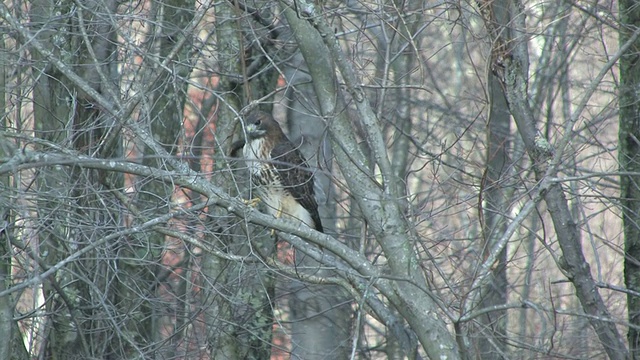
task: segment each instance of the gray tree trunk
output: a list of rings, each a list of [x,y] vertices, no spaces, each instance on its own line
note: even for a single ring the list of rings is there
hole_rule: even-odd
[[[225,287],[229,280],[228,268],[233,265],[226,260],[210,254],[205,254],[202,260],[202,276],[204,285],[204,317],[207,341],[207,345],[213,358],[223,358],[232,360],[241,359],[241,351],[235,337],[232,305],[227,297],[233,298],[231,290]],[[232,193],[234,179],[224,173],[228,166],[224,157],[231,147],[236,126],[235,115],[242,106],[242,96],[238,94],[239,90],[237,81],[226,77],[221,77],[218,84],[218,90],[223,97],[226,106],[216,107],[217,114],[214,167],[214,173],[221,175],[211,179],[214,184]],[[240,74],[242,70],[242,65],[237,59],[242,46],[240,38],[236,34],[238,30],[237,22],[233,21],[234,15],[234,10],[231,4],[224,2],[215,7],[215,12],[218,23],[216,30],[220,60],[219,65],[222,73]],[[214,219],[209,226],[222,235],[223,244],[219,244],[212,230],[207,238],[208,242],[219,246],[231,244],[229,225],[223,222],[224,216],[224,210],[214,206],[211,210]]]
[[[13,228],[8,225],[13,223],[12,206],[10,206],[9,197],[12,188],[9,175],[0,176],[0,256],[2,256],[2,261],[0,261],[0,291],[6,290],[10,286],[12,275],[10,256],[11,252],[9,235]],[[7,359],[11,359],[12,343],[16,334],[12,333],[14,326],[13,316],[14,312],[13,302],[10,297],[6,296],[0,299],[0,333],[5,335],[0,341],[0,358]],[[0,35],[0,109],[6,109],[6,67],[8,63],[5,48],[5,40],[4,35]],[[12,154],[14,150],[4,136],[0,136],[0,158],[9,158]],[[6,126],[4,118],[0,122],[0,127]]]
[[[395,180],[397,175],[393,174],[380,127],[367,98],[345,56],[333,35],[334,31],[322,18],[313,17],[301,18],[291,9],[285,9],[284,13],[292,29],[311,74],[322,115],[327,121],[336,161],[373,234],[385,253],[390,273],[408,281],[393,284],[394,292],[384,293],[395,308],[411,326],[429,357],[455,359],[459,357],[457,344],[436,312],[437,305],[423,292],[427,287],[426,280],[418,267],[414,246],[417,240],[402,215]],[[342,110],[344,95],[338,90],[333,62],[334,61],[358,110],[357,121],[361,124],[367,142],[372,151],[373,157],[381,172],[382,186],[363,172],[366,161],[355,140],[353,127]],[[301,9],[314,9],[313,5],[302,1],[297,3]],[[413,352],[414,347],[404,347],[409,355]],[[324,54],[328,52],[331,56],[327,58]]]
[[[286,127],[289,138],[302,152],[309,165],[314,171],[316,198],[325,233],[335,235],[335,222],[336,206],[334,198],[334,188],[331,181],[332,165],[332,151],[327,138],[326,125],[321,116],[311,76],[301,53],[294,46],[295,40],[288,28],[279,34],[279,40],[290,43],[293,53],[286,61],[283,73],[286,81],[291,87],[285,94],[287,102]],[[281,288],[286,293],[291,325],[291,359],[324,359],[328,357],[339,359],[347,358],[349,353],[351,322],[351,311],[348,293],[338,286],[312,284],[299,280],[288,280]],[[295,262],[299,272],[320,276],[336,276],[332,271],[323,270],[321,264],[300,252],[295,251]]]
[[[509,216],[510,198],[505,180],[509,166],[508,156],[511,118],[506,100],[501,87],[500,81],[493,72],[488,72],[487,86],[489,99],[489,114],[487,120],[487,149],[486,166],[482,186],[484,204],[482,206],[483,259],[487,257],[507,228],[507,220]],[[506,311],[490,311],[478,318],[479,323],[474,350],[479,359],[504,359],[506,331]],[[501,250],[487,282],[480,290],[479,309],[489,308],[505,304],[507,300],[507,251],[506,247]],[[498,24],[507,24],[509,20],[509,14],[505,4],[498,2],[494,2],[493,10]]]
[[[0,291],[5,291],[14,283],[13,252],[12,246],[14,233],[16,232],[15,221],[18,210],[16,203],[17,197],[17,182],[8,175],[0,175]],[[2,296],[0,300],[0,331],[3,335],[0,339],[0,359],[17,360],[25,360],[29,358],[25,347],[22,335],[14,318],[16,303],[14,296]],[[4,36],[0,34],[0,109],[7,109],[6,100],[8,56],[5,50],[5,41]],[[7,159],[14,155],[16,148],[12,142],[0,134],[0,158]],[[8,126],[5,119],[0,119],[0,127]]]
[[[316,285],[298,281],[291,281],[288,287],[291,322],[292,359],[325,359],[329,357],[337,359],[346,359],[349,353],[351,323],[351,311],[348,294],[337,285]],[[336,207],[333,195],[334,188],[328,175],[332,172],[332,154],[326,134],[326,126],[319,113],[315,92],[301,54],[297,52],[284,72],[287,83],[294,87],[296,91],[288,91],[289,110],[287,114],[287,121],[289,136],[292,142],[300,147],[311,168],[315,168],[316,196],[325,233],[334,235]],[[301,270],[317,276],[332,276],[332,271],[320,270],[321,264],[299,252],[295,252],[296,266]]]
[[[626,287],[636,292],[640,292],[640,176],[634,174],[640,173],[640,95],[637,90],[640,85],[640,46],[637,41],[620,59],[619,118],[619,155],[620,171],[625,174],[620,176],[621,188],[621,200],[625,246],[624,274]],[[640,302],[640,297],[629,292],[627,300],[629,329],[627,335],[631,357],[635,359],[640,359]],[[620,44],[627,42],[633,30],[640,26],[640,8],[635,0],[619,0],[619,10],[621,23],[619,36]]]
[[[419,1],[409,2],[394,0],[385,2],[385,6],[380,8],[380,19],[384,18],[386,11],[397,11],[399,16],[393,23],[382,22],[378,33],[377,42],[379,48],[384,55],[379,57],[380,61],[376,69],[381,86],[376,106],[376,116],[384,125],[386,136],[389,140],[389,156],[394,177],[392,185],[399,197],[400,211],[412,217],[415,213],[405,195],[410,193],[407,187],[407,175],[414,157],[411,150],[411,136],[415,133],[413,117],[415,105],[411,100],[411,87],[413,79],[410,75],[418,66],[418,55],[416,45],[421,39],[418,30],[423,24],[423,19],[417,15],[423,3]],[[415,356],[404,348],[400,340],[392,335],[387,339],[386,354],[389,359],[403,359],[406,355]],[[391,335],[391,328],[386,329]]]
[[[508,109],[499,81],[494,74],[488,73],[488,87],[490,112],[488,118],[487,149],[486,168],[483,180],[483,238],[484,254],[493,248],[506,229],[510,206],[509,202],[510,198],[508,188],[505,183],[505,179],[509,166],[508,156],[511,118]],[[478,357],[484,359],[500,359],[504,357],[506,333],[506,311],[490,311],[479,317],[479,334],[476,341]],[[479,309],[495,307],[505,304],[507,300],[507,250],[505,247],[500,253],[497,263],[493,269],[487,285],[480,290],[480,300],[478,304]]]

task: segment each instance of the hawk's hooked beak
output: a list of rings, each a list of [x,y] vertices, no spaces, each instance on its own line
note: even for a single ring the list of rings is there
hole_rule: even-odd
[[[255,139],[260,137],[266,134],[266,130],[259,128],[259,126],[253,123],[250,123],[245,126],[245,130],[247,135],[247,137]]]
[[[246,125],[246,132],[250,134],[251,133],[256,133],[257,131],[257,126],[254,124],[251,123]]]

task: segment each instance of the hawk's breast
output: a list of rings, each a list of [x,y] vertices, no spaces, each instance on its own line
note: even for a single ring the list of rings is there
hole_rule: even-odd
[[[277,172],[273,165],[270,162],[270,156],[269,147],[264,138],[253,140],[246,145],[243,150],[243,154],[250,174],[252,185],[260,189],[266,187],[270,188],[274,187],[282,189]]]
[[[257,195],[272,213],[275,214],[281,203],[285,194],[284,188],[274,167],[270,162],[270,156],[269,147],[264,138],[259,139],[255,139],[247,143],[243,150],[243,154],[248,168],[252,190],[256,191]]]
[[[277,216],[281,215],[287,217],[293,218],[303,222],[309,226],[313,227],[314,222],[309,213],[292,195],[288,189],[282,184],[278,170],[271,161],[271,147],[264,138],[252,140],[245,145],[243,152],[251,179],[252,188],[265,206],[270,214]]]

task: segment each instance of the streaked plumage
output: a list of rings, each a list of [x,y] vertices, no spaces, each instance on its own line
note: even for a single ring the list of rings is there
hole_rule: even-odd
[[[232,148],[232,156],[242,148],[242,154],[251,175],[251,183],[258,196],[266,206],[268,212],[276,217],[283,215],[289,218],[299,220],[318,231],[323,232],[314,191],[313,175],[300,151],[291,143],[273,117],[265,112],[257,112],[250,115],[246,121],[246,141],[235,142]]]

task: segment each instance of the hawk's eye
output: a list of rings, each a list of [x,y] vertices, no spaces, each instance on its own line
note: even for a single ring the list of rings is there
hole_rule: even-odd
[[[261,120],[259,119],[255,121],[254,124],[256,126],[260,126],[261,124]]]

